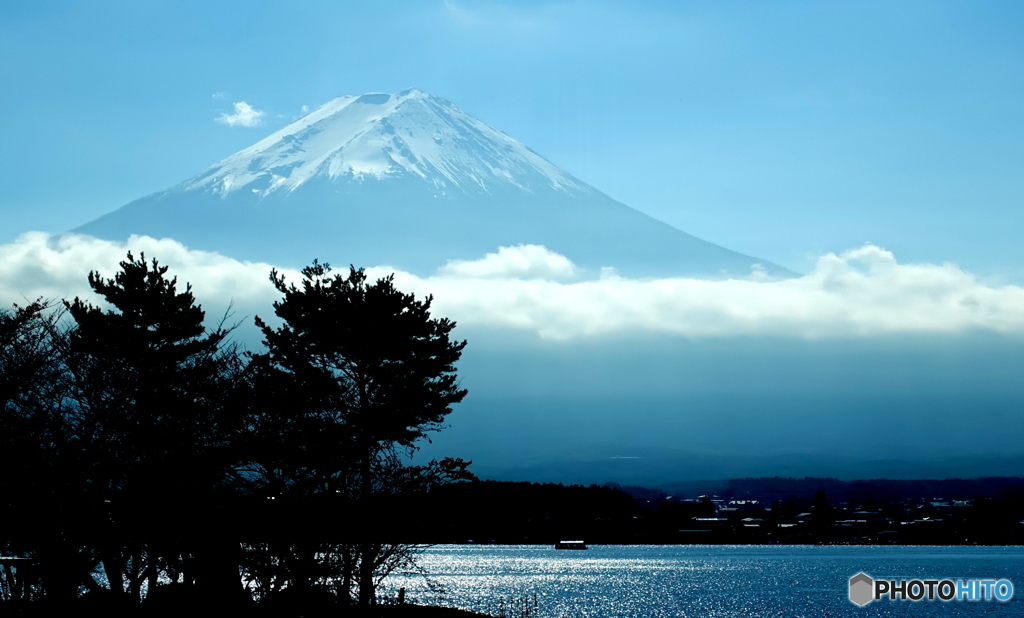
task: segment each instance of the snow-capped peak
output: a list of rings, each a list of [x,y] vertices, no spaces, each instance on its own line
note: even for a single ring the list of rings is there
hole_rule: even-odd
[[[291,192],[313,179],[354,180],[412,177],[423,180],[438,194],[493,192],[496,188],[511,187],[532,193],[542,189],[572,192],[593,190],[571,177],[517,141],[460,110],[456,105],[415,88],[394,95],[374,93],[336,98],[253,145],[217,163],[195,179],[184,184],[184,190],[209,190],[224,197],[239,190],[265,195],[279,191]]]

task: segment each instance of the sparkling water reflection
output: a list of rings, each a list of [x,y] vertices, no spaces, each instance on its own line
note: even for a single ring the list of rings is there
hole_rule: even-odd
[[[1024,616],[1024,547],[788,546],[593,546],[587,551],[559,551],[547,546],[504,546],[464,545],[432,547],[423,554],[420,563],[445,592],[431,591],[422,577],[406,576],[392,580],[391,586],[405,586],[408,600],[494,612],[502,601],[507,615],[519,616],[537,595],[537,611],[530,615],[548,618],[647,618],[784,616],[789,617],[856,616]],[[847,599],[847,579],[861,570],[878,578],[1009,578],[1018,590],[1009,602],[874,602],[861,609]]]

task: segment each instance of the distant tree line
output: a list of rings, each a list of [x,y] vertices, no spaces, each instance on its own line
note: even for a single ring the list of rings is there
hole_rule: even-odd
[[[967,500],[980,496],[995,498],[1021,492],[1024,488],[1024,479],[1016,477],[951,478],[947,479],[873,479],[845,481],[833,478],[822,478],[763,477],[759,478],[741,478],[715,483],[683,483],[670,485],[662,492],[687,495],[696,495],[702,493],[712,493],[731,498],[759,498],[770,501],[784,498],[809,499],[819,490],[824,490],[833,500],[861,504],[926,500],[949,499]]]
[[[406,456],[465,397],[454,368],[466,343],[451,339],[454,322],[430,316],[431,298],[420,300],[395,288],[391,276],[371,282],[355,267],[345,277],[316,262],[304,269],[298,286],[274,270],[269,276],[282,297],[273,307],[279,326],[257,318],[267,350],[246,355],[229,341],[230,327],[209,328],[188,284],[182,290],[163,265],[129,253],[112,279],[91,272],[88,284],[106,302],[103,308],[80,298],[57,304],[41,299],[0,313],[0,598],[67,603],[83,595],[126,606],[172,591],[213,604],[288,594],[297,599],[327,593],[352,604],[373,605],[379,585],[390,572],[413,567],[418,546],[397,534],[415,514],[399,510],[403,494],[429,494],[445,484],[472,478],[464,461],[449,458],[413,467]]]
[[[1020,489],[1023,479],[1003,479],[1003,483],[981,483],[986,487],[1008,487],[991,494],[974,494],[963,500],[942,500],[930,493],[912,495],[904,499],[881,500],[872,492],[844,495],[839,499],[822,488],[795,495],[737,495],[671,496],[658,489],[615,485],[592,486],[486,481],[446,485],[428,494],[406,496],[408,507],[421,515],[401,532],[406,539],[432,543],[550,544],[563,539],[582,539],[594,544],[829,544],[1024,544],[1024,493]],[[921,486],[930,487],[934,481],[925,481]]]

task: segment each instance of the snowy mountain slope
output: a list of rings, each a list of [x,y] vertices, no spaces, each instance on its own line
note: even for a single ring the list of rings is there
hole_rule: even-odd
[[[186,190],[205,189],[224,196],[244,189],[263,196],[276,191],[294,191],[310,180],[349,177],[356,179],[409,175],[427,181],[441,196],[451,191],[488,194],[497,187],[510,186],[528,192],[538,185],[557,190],[585,192],[589,189],[513,139],[466,114],[448,102],[414,89],[394,95],[372,94],[337,98],[261,141],[221,161],[199,177],[184,184]]]
[[[74,231],[119,240],[133,233],[174,238],[194,248],[218,251],[240,259],[272,261],[281,265],[300,266],[315,258],[340,264],[391,265],[425,275],[451,259],[474,259],[505,245],[539,243],[570,258],[587,272],[609,265],[630,276],[698,275],[703,276],[748,276],[756,263],[775,276],[793,274],[777,266],[703,241],[617,202],[570,175],[510,137],[463,112],[452,103],[415,89],[393,95],[373,94],[337,98],[251,146],[224,159],[197,176],[163,192],[141,198]]]

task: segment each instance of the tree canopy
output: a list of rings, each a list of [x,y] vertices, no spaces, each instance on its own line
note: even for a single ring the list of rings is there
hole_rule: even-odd
[[[450,458],[414,466],[406,457],[421,439],[440,428],[452,405],[465,398],[454,367],[466,343],[452,339],[453,321],[430,316],[431,297],[420,300],[395,288],[393,276],[369,282],[363,270],[351,268],[345,277],[314,261],[295,285],[273,270],[269,277],[283,298],[273,305],[279,325],[273,327],[256,317],[265,339],[266,352],[241,356],[222,327],[210,328],[189,284],[181,286],[157,260],[129,254],[111,278],[92,271],[87,280],[103,305],[79,298],[61,303],[55,312],[45,300],[0,312],[0,464],[19,475],[0,475],[0,550],[39,563],[36,580],[15,579],[8,563],[0,569],[0,597],[74,599],[82,586],[125,602],[138,602],[169,581],[189,587],[206,602],[225,600],[246,581],[251,594],[264,599],[282,593],[301,598],[329,591],[340,599],[371,603],[384,576],[413,562],[419,546],[399,543],[406,496],[427,494],[440,485],[472,478],[464,461]]]
[[[179,292],[176,278],[167,278],[168,267],[129,254],[112,280],[90,272],[89,285],[113,307],[105,310],[79,298],[64,304],[77,326],[70,333],[70,349],[80,405],[82,440],[108,451],[105,460],[112,465],[97,475],[111,491],[137,484],[186,477],[204,472],[196,460],[230,439],[233,428],[225,409],[225,365],[231,362],[230,355],[220,354],[227,333],[220,328],[211,332],[204,325],[205,314],[193,297],[190,284]]]
[[[272,270],[271,281],[285,297],[274,304],[275,313],[284,323],[275,330],[257,316],[256,321],[264,334],[268,362],[303,383],[312,399],[338,407],[357,442],[365,444],[412,446],[416,440],[441,427],[441,421],[467,393],[458,387],[455,364],[467,342],[451,341],[450,334],[456,324],[446,318],[430,318],[431,297],[421,300],[395,289],[393,274],[368,285],[365,271],[351,267],[348,276],[330,275],[330,265],[316,263],[303,269],[301,287],[286,283],[284,276]]]
[[[273,440],[289,434],[297,437],[286,442],[294,446],[322,445],[314,452],[303,450],[283,459],[305,462],[307,475],[297,478],[352,500],[359,500],[364,523],[371,519],[369,507],[380,494],[399,490],[399,478],[416,478],[397,460],[398,448],[414,449],[416,441],[441,428],[443,419],[467,393],[458,384],[455,365],[466,343],[452,340],[453,321],[430,317],[431,296],[421,300],[395,289],[393,275],[369,284],[364,270],[350,267],[348,275],[332,274],[329,265],[316,262],[303,269],[300,285],[289,283],[275,270],[269,277],[284,299],[274,304],[275,314],[283,323],[275,329],[257,317],[268,352],[253,358],[268,394],[260,399],[265,405],[284,395],[291,403],[287,417],[266,413]],[[384,557],[394,554],[396,547],[373,538],[364,526],[360,543],[336,548],[346,555],[346,595],[356,574],[359,602],[372,603],[381,567],[389,563]],[[445,464],[458,475],[466,475],[464,462],[449,461]],[[289,483],[280,478],[267,481],[283,489]],[[436,463],[421,470],[439,470]],[[276,402],[270,409],[281,410]]]

